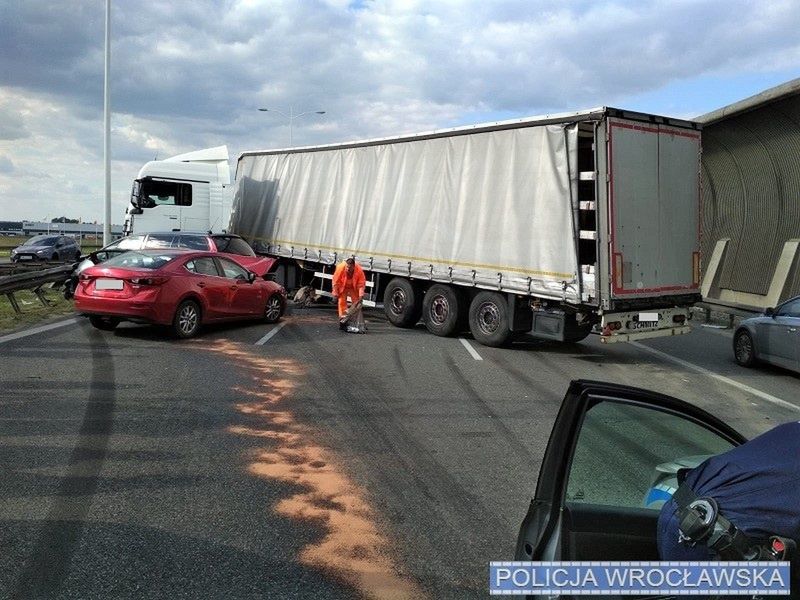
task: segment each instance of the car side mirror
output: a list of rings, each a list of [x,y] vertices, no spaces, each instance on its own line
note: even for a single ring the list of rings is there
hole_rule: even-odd
[[[248,271],[248,273],[247,278],[248,282],[252,284],[256,279],[256,274],[252,272]]]
[[[775,316],[775,308],[771,307],[767,308],[766,307],[765,314],[766,316],[773,317]]]
[[[143,214],[143,212],[142,208],[138,207],[130,207],[128,210],[128,214],[133,215],[139,215]]]

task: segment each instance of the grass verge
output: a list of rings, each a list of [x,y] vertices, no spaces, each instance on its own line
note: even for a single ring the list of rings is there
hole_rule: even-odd
[[[0,296],[0,333],[20,329],[54,317],[74,315],[73,301],[64,299],[62,289],[44,289],[45,295],[50,304],[46,307],[42,304],[33,292],[25,290],[17,292],[14,295],[22,312],[17,314],[6,296]]]

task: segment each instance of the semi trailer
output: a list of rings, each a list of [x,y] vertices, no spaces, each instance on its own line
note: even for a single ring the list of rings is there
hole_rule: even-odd
[[[700,125],[689,121],[605,107],[589,110],[448,129],[418,134],[310,147],[242,153],[238,159],[229,230],[291,267],[323,272],[353,255],[369,275],[371,300],[382,304],[388,321],[399,327],[413,327],[421,320],[431,333],[448,337],[468,328],[476,341],[489,346],[505,345],[517,332],[565,342],[579,341],[594,331],[607,343],[687,333],[690,306],[700,299]]]

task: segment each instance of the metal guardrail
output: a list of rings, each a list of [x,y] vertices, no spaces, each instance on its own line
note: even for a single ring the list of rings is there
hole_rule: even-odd
[[[66,263],[59,262],[55,263],[33,262],[21,262],[15,263],[9,262],[0,263],[0,277],[20,273],[43,270],[57,266],[69,264],[73,264],[72,262]]]
[[[43,305],[48,306],[49,302],[45,296],[42,287],[48,284],[61,284],[70,277],[75,267],[75,262],[52,268],[35,270],[0,277],[0,294],[5,294],[17,314],[22,312],[13,293],[23,290],[32,290]]]
[[[704,301],[693,305],[696,310],[703,311],[705,323],[712,323],[712,312],[722,316],[717,318],[717,320],[723,319],[727,324],[727,329],[733,329],[737,318],[741,320],[759,315],[762,311],[754,310],[748,307],[740,306],[724,303],[718,303],[710,299]]]

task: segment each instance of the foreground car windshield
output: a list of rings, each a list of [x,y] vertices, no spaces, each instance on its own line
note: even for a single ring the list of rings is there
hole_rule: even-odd
[[[102,265],[106,267],[111,267],[131,269],[151,269],[155,270],[160,268],[175,258],[173,255],[148,254],[136,252],[126,252],[110,259]]]

